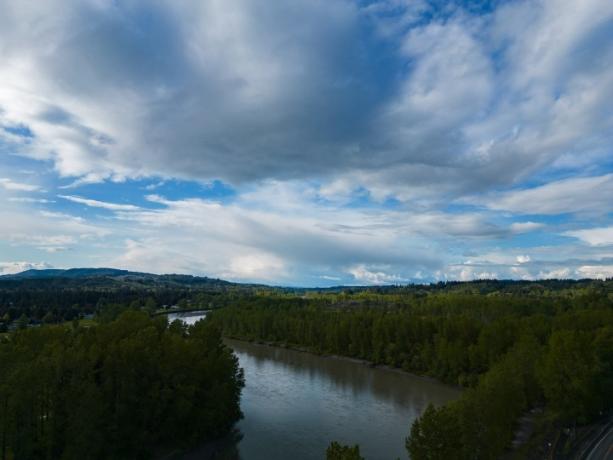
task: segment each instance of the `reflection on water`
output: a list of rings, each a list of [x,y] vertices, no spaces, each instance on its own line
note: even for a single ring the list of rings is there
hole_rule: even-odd
[[[310,354],[279,348],[228,340],[227,344],[234,349],[245,372],[246,383],[240,405],[246,417],[237,425],[244,436],[237,446],[242,460],[306,459],[323,459],[329,442],[335,440],[347,444],[360,443],[362,455],[369,460],[407,458],[404,441],[411,423],[424,409],[428,403],[441,404],[459,395],[459,390],[425,379],[390,370],[371,368],[360,363],[337,359],[320,357]]]

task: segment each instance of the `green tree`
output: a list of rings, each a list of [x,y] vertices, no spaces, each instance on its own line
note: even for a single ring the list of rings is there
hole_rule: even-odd
[[[52,312],[48,311],[42,319],[42,322],[46,324],[50,324],[55,322],[55,317]]]
[[[148,297],[145,303],[144,307],[145,311],[146,311],[151,314],[155,312],[157,309],[157,304],[154,298],[150,297]]]
[[[47,326],[16,331],[9,340],[0,343],[0,451],[4,459],[128,459],[151,458],[153,451],[187,447],[226,434],[241,416],[239,402],[244,379],[235,356],[223,343],[219,329],[205,321],[179,333],[171,330],[165,318],[152,318],[144,312],[127,311],[114,321],[89,328],[67,328],[63,326]]]
[[[410,455],[413,460],[443,460],[453,458],[460,458],[461,444],[460,445],[461,433],[457,414],[452,406],[443,406],[436,409],[431,403],[419,418],[412,425],[409,436],[406,440],[406,447]]]
[[[600,364],[597,358],[592,334],[585,331],[562,330],[554,332],[551,336],[546,353],[539,368],[538,377],[550,407],[557,411],[561,417],[567,420],[586,421],[603,408],[601,404],[601,396],[597,388],[598,379],[600,372]]]
[[[364,460],[360,454],[360,450],[358,445],[352,446],[342,445],[337,442],[333,441],[328,447],[326,451],[326,460]]]
[[[26,329],[30,322],[30,319],[24,313],[18,318],[17,323],[17,328],[20,329]]]

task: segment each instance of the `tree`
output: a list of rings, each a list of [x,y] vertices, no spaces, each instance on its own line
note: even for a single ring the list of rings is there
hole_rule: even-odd
[[[21,313],[23,314],[19,317],[17,321],[17,325],[18,329],[24,329],[28,326],[30,321],[28,317],[24,314],[26,313]]]
[[[596,386],[599,372],[599,368],[591,333],[584,331],[562,330],[553,332],[550,338],[547,351],[542,360],[538,375],[542,388],[550,406],[565,420],[584,422],[603,408],[601,404],[601,398]]]
[[[326,451],[326,460],[364,460],[360,453],[359,445],[352,446],[342,445],[337,442],[333,441],[328,447]]]
[[[239,406],[244,379],[236,357],[223,343],[218,328],[204,321],[182,333],[172,331],[164,318],[152,318],[144,312],[127,311],[114,321],[89,328],[70,329],[63,326],[46,326],[16,331],[9,340],[0,343],[0,458],[41,460],[45,458],[82,459],[111,458],[115,459],[152,458],[153,451],[188,447],[209,439],[225,435],[242,415]]]
[[[46,324],[50,324],[54,322],[55,322],[55,317],[51,311],[50,311],[46,313],[42,319],[42,322]]]
[[[154,298],[150,297],[148,297],[145,303],[144,307],[145,311],[146,311],[151,314],[155,312],[157,309],[157,303],[156,303]]]
[[[461,436],[459,422],[456,414],[452,406],[444,406],[436,409],[431,403],[419,419],[415,421],[411,428],[409,437],[406,440],[406,447],[410,455],[413,460],[446,460],[452,458],[461,458],[459,454],[462,447],[460,443]]]

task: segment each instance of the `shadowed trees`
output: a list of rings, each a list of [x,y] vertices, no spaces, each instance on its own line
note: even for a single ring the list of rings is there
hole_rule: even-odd
[[[151,319],[146,313],[126,312],[115,321],[90,328],[50,326],[15,332],[0,348],[0,458],[31,459],[127,459],[150,458],[156,450],[168,448],[185,448],[225,434],[241,416],[239,404],[243,378],[235,356],[223,345],[219,330],[203,321],[190,328],[170,328],[163,318]]]

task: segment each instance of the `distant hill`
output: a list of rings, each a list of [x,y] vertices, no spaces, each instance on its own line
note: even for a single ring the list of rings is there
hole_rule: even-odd
[[[0,288],[14,288],[18,287],[25,288],[43,288],[51,286],[57,287],[86,288],[154,288],[158,287],[177,288],[221,288],[235,286],[239,286],[239,284],[219,279],[189,275],[171,274],[160,275],[110,268],[73,268],[69,269],[31,269],[20,273],[0,276]],[[242,285],[246,287],[252,285]]]
[[[381,294],[406,293],[450,292],[485,295],[494,293],[501,294],[540,292],[547,290],[558,290],[605,286],[610,289],[613,280],[601,281],[588,279],[578,280],[565,279],[561,280],[554,279],[529,281],[521,280],[496,280],[452,281],[422,284],[365,286],[338,286],[319,288],[267,286],[261,284],[239,283],[213,278],[180,274],[154,274],[110,268],[72,268],[68,269],[31,269],[20,273],[0,276],[0,289],[45,289],[50,287],[57,288],[119,289],[123,288],[142,289],[155,289],[159,288],[184,289],[226,290],[230,289],[247,290],[264,288],[302,295],[312,292],[333,293],[354,293],[365,291]]]
[[[132,272],[124,270],[109,268],[72,268],[70,269],[31,269],[15,274],[0,276],[0,278],[9,279],[33,279],[56,278],[76,278],[95,277],[106,276],[111,277],[131,275],[157,276],[142,273]]]

